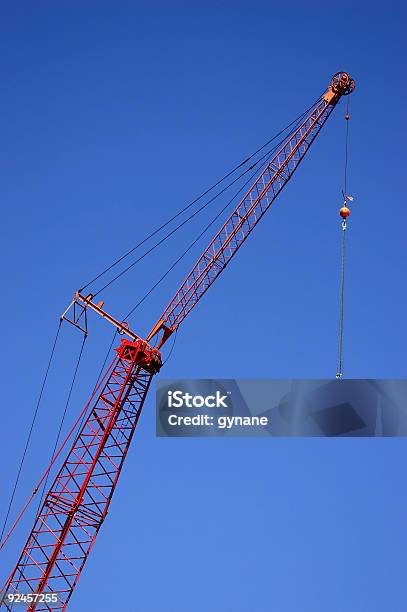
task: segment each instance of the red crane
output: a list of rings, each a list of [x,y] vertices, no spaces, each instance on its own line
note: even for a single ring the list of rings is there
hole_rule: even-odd
[[[80,317],[91,307],[127,336],[115,350],[117,354],[107,370],[87,406],[87,415],[37,514],[34,524],[16,565],[5,586],[5,592],[12,593],[30,592],[39,596],[28,605],[27,610],[65,610],[99,531],[105,519],[153,377],[162,365],[160,349],[196,305],[207,290],[224,269],[290,179],[331,114],[341,96],[350,94],[356,85],[346,72],[338,72],[332,79],[330,86],[292,135],[288,137],[281,147],[255,180],[243,198],[200,257],[144,341],[126,326],[103,311],[103,302],[95,303],[92,295],[76,294],[73,305],[74,317],[68,320],[80,327]],[[51,593],[59,593],[58,602],[50,601]],[[150,344],[153,339],[158,340],[156,349]],[[5,601],[6,609],[11,610],[13,606]]]

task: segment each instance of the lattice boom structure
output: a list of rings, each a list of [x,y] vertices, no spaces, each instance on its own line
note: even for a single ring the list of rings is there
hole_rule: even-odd
[[[61,596],[58,604],[37,604],[32,610],[56,610],[65,608],[99,530],[104,520],[147,394],[153,374],[160,365],[159,354],[142,341],[134,342],[123,340],[109,376],[77,436],[69,453],[44,500],[31,533],[8,585],[8,592],[59,592]]]

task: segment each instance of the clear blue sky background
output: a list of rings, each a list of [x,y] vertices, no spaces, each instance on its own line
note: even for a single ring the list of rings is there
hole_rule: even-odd
[[[0,10],[2,221],[2,403],[0,516],[4,514],[59,315],[79,286],[304,110],[327,85],[336,69],[349,70],[358,83],[352,105],[349,189],[355,196],[348,237],[345,372],[348,377],[406,377],[405,190],[401,172],[405,167],[405,10],[399,2],[207,2],[2,2]],[[406,608],[406,442],[402,440],[156,439],[153,394],[148,400],[109,514],[72,601],[73,611],[196,612],[295,612],[403,612]],[[338,216],[343,164],[344,104],[335,112],[294,179],[229,268],[185,323],[163,377],[334,377],[336,362],[340,230]],[[50,455],[81,337],[73,328],[64,328],[16,499],[13,515],[33,488]],[[119,316],[140,298],[213,212],[208,213],[104,295],[107,309]],[[91,390],[112,330],[91,316],[91,334],[66,424],[72,423]],[[192,253],[140,310],[132,325],[145,334],[199,252]],[[11,569],[33,519],[29,514],[0,558],[1,578]],[[129,603],[115,604],[117,593],[130,598]]]

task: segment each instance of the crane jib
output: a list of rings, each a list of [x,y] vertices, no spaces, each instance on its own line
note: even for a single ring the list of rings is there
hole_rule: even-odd
[[[282,146],[266,166],[203,253],[164,311],[148,337],[149,340],[162,330],[162,334],[158,347],[162,346],[172,332],[178,327],[229,262],[292,176],[342,95],[347,95],[352,92],[355,86],[354,82],[347,73],[337,73],[333,78],[328,89],[294,133]]]
[[[78,292],[62,317],[87,334],[86,312],[90,308],[130,338],[123,339],[112,362],[86,408],[84,421],[79,428],[72,445],[39,508],[33,527],[17,562],[2,590],[3,593],[29,593],[57,592],[59,596],[56,603],[37,599],[29,604],[29,610],[65,610],[71,597],[100,528],[104,521],[153,377],[161,367],[160,348],[181,323],[230,261],[296,170],[342,95],[348,95],[356,87],[353,80],[345,71],[335,74],[327,91],[311,110],[307,117],[264,168],[244,197],[203,253],[145,340],[130,330],[127,323],[118,321],[104,310],[102,302],[94,303],[92,295],[84,296]],[[157,335],[158,345],[154,349],[149,343]],[[11,610],[13,605],[4,600],[5,609]]]

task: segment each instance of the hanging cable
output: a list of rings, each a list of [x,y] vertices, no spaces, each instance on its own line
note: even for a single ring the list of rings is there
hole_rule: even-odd
[[[53,343],[49,359],[46,368],[41,387],[39,396],[34,411],[29,430],[25,445],[23,452],[10,498],[8,506],[0,535],[0,542],[2,542],[3,536],[5,531],[12,506],[22,470],[33,431],[41,403],[48,376],[51,366],[60,332],[61,328],[62,320],[60,320],[58,326],[56,334]]]
[[[347,97],[347,102],[345,118],[346,123],[345,144],[345,151],[344,174],[344,192],[346,198],[347,194],[347,181],[348,161],[349,139],[349,132],[350,110],[350,96]]]
[[[292,129],[288,134],[250,166],[245,171],[216,194],[209,200],[183,221],[169,232],[149,249],[115,276],[107,283],[92,295],[95,297],[110,286],[117,280],[125,274],[154,250],[174,234],[181,228],[233,185],[237,182],[246,174],[252,170],[267,158],[269,158],[296,129],[303,117],[297,118],[296,123]],[[228,205],[237,196],[236,195],[229,201]],[[243,184],[246,186],[250,180],[250,179]],[[216,221],[219,215],[215,216]],[[241,189],[240,190],[236,193],[240,193]],[[221,212],[225,210],[226,206]],[[250,176],[253,177],[254,173]]]
[[[108,359],[115,340],[118,332],[117,328],[114,332],[105,355],[104,359],[99,371],[92,393],[94,395],[96,390],[99,386],[99,382],[101,378]],[[76,435],[81,431],[85,420],[87,416],[86,410],[83,414],[81,419],[77,421]],[[102,379],[105,379],[106,374],[104,374]],[[110,370],[111,365],[110,363],[109,368]]]
[[[41,478],[11,526],[8,531],[3,540],[0,540],[0,551],[3,549],[25,512],[47,476],[68,442],[76,430],[78,425],[86,414],[94,399],[97,393],[107,379],[113,368],[116,360],[116,356],[111,362],[97,385],[94,389],[90,398],[78,416],[75,422],[63,441],[55,454],[53,459],[43,474]],[[4,585],[0,590],[1,593],[4,589]]]
[[[169,360],[172,354],[176,343],[178,331],[178,327],[175,331],[174,338],[172,343],[171,348],[162,365],[166,364]]]
[[[74,385],[78,371],[84,348],[85,342],[87,337],[88,336],[84,335],[81,347],[78,358],[76,364],[73,376],[67,398],[65,406],[61,419],[57,435],[55,444],[52,452],[50,464],[52,465],[54,460],[55,455],[58,445],[60,436],[71,397]],[[39,502],[37,508],[35,516],[38,516],[40,509],[42,506],[43,500],[45,493],[50,473],[50,470],[46,475],[41,494]],[[28,558],[27,553],[23,559],[23,564],[25,564]]]
[[[153,231],[145,238],[120,257],[81,287],[81,292],[92,284],[130,255],[177,218],[189,209],[200,200],[231,176],[240,168],[246,164],[265,148],[295,124],[303,119],[313,106],[321,99],[320,95],[308,108],[289,124],[275,135],[248,157],[236,166],[224,176],[169,219]],[[218,194],[223,193],[224,189]],[[239,178],[243,176],[244,172]],[[237,181],[233,181],[232,184]]]
[[[115,339],[118,334],[118,330],[116,329],[113,334],[113,336],[108,348],[103,362],[98,375],[95,385],[94,389],[96,388],[98,384],[103,372],[109,356],[111,350],[114,343]]]
[[[108,359],[115,340],[117,335],[118,335],[118,330],[116,329],[113,334],[112,338],[110,342],[107,350],[102,364],[98,374],[96,382],[94,387],[93,392],[94,393],[99,384],[99,381],[102,375]],[[86,417],[86,413],[84,413],[83,417],[79,423],[77,431],[79,432],[81,430]]]
[[[243,190],[253,179],[257,172],[253,172],[245,182],[227,203],[205,227],[200,233],[189,245],[160,278],[147,292],[126,315],[123,320],[127,320],[135,311],[160,284],[193,247],[203,236],[207,231],[231,204]]]
[[[58,447],[60,437],[65,420],[66,415],[70,402],[74,386],[82,357],[87,336],[84,334],[83,339],[75,367],[67,398],[63,412],[60,422],[50,462],[52,465],[55,455],[56,451]],[[48,473],[44,482],[37,510],[37,515],[41,507],[49,477],[49,473]]]
[[[345,275],[345,259],[346,237],[346,219],[343,219],[341,226],[342,226],[342,243],[341,262],[340,285],[340,309],[339,320],[338,343],[338,350],[337,367],[336,378],[339,379],[343,377],[343,342],[344,320],[344,297]]]
[[[186,219],[169,232],[149,249],[115,276],[107,283],[92,295],[95,297],[114,283],[148,255],[152,253],[156,248],[162,244],[184,226],[192,219],[196,216],[231,186],[239,180],[240,180],[241,176],[239,176],[214,196]],[[250,171],[255,166],[251,166],[244,172]]]
[[[339,212],[342,219],[341,227],[342,231],[341,256],[340,279],[340,302],[339,311],[338,348],[336,378],[340,380],[343,376],[343,347],[344,325],[344,307],[345,285],[345,266],[346,244],[346,239],[347,219],[350,213],[348,202],[353,202],[353,197],[347,193],[347,183],[349,140],[350,100],[348,96],[345,118],[346,123],[345,134],[344,178],[343,188],[342,192],[343,198],[343,203]]]

